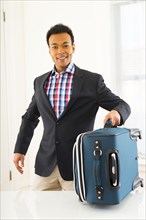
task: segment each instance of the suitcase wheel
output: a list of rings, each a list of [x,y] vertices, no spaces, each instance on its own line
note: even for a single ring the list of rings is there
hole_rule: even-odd
[[[144,187],[144,182],[142,178],[141,183],[141,187]]]

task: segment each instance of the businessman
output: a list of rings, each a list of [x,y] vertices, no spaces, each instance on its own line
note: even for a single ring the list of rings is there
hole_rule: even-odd
[[[103,78],[100,74],[94,73],[80,68],[73,63],[72,58],[75,51],[74,36],[71,29],[69,27],[62,24],[55,24],[47,33],[46,38],[50,55],[54,63],[54,66],[52,70],[38,77],[34,81],[34,94],[25,114],[22,116],[22,120],[19,132],[17,138],[14,151],[14,163],[18,171],[23,175],[24,162],[27,151],[34,133],[34,129],[38,126],[40,116],[42,118],[44,129],[43,135],[38,152],[37,153],[35,163],[35,178],[32,190],[74,190],[73,180],[72,151],[74,143],[78,134],[93,130],[96,114],[100,106],[101,107],[109,111],[108,112],[104,119],[104,123],[109,119],[111,120],[113,125],[122,125],[126,121],[130,114],[130,107],[125,101],[111,91],[106,85]]]

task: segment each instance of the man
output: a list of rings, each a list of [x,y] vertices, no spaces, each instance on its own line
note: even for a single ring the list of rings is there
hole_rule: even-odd
[[[105,116],[104,123],[109,119],[111,120],[113,125],[123,125],[130,113],[130,107],[124,100],[112,93],[110,89],[107,88],[101,75],[81,69],[72,62],[72,57],[75,50],[74,37],[70,28],[62,24],[57,24],[50,29],[47,33],[47,43],[49,47],[49,52],[55,64],[53,70],[50,71],[36,78],[34,82],[34,94],[31,102],[26,112],[22,117],[22,121],[15,146],[14,155],[14,162],[17,169],[22,175],[23,171],[25,155],[30,144],[35,129],[39,121],[38,117],[42,117],[44,128],[44,132],[36,158],[35,167],[36,180],[34,182],[33,190],[73,190],[72,149],[77,136],[80,133],[93,130],[94,123],[96,114],[100,106],[110,112]]]

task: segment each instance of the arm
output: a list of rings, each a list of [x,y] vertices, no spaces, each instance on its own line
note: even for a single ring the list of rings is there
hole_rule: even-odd
[[[24,165],[25,155],[27,151],[30,144],[31,140],[33,136],[34,130],[38,124],[39,123],[39,119],[40,113],[39,113],[35,99],[35,95],[33,95],[32,100],[26,112],[22,117],[22,120],[19,132],[17,138],[14,151],[14,156],[13,161],[17,170],[22,174],[23,174],[23,169]]]
[[[28,108],[26,113],[22,116],[22,120],[19,132],[17,138],[14,151],[14,156],[13,161],[17,170],[22,174],[23,174],[23,169],[24,165],[25,155],[27,151],[30,144],[31,140],[33,136],[34,130],[38,124],[39,122],[38,118],[40,115],[35,102],[35,97],[33,96],[32,100]]]
[[[105,116],[104,120],[104,124],[109,119],[111,119],[113,126],[120,125],[124,124],[127,119],[129,116],[131,112],[130,106],[122,99],[118,96],[111,92],[112,91],[108,88],[107,88],[105,84],[102,76],[100,75],[99,75],[97,91],[98,102],[101,107],[109,111],[109,113]]]
[[[14,153],[19,153],[25,155],[27,151],[30,144],[31,140],[33,136],[34,130],[38,124],[39,123],[39,119],[40,114],[37,107],[35,100],[35,95],[34,97],[33,95],[32,100],[26,112],[22,117],[22,120],[19,132],[17,138],[15,146]]]

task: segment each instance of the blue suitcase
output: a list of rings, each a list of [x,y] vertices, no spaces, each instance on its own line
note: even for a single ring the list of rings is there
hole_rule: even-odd
[[[104,128],[89,132],[78,135],[73,149],[73,172],[75,188],[76,193],[79,197],[80,201],[86,201],[87,203],[102,204],[107,204],[111,205],[118,204],[124,198],[132,191],[139,186],[143,187],[143,179],[139,177],[138,166],[137,138],[141,138],[141,131],[138,129],[130,129],[119,127],[112,127],[110,121],[108,121]]]

